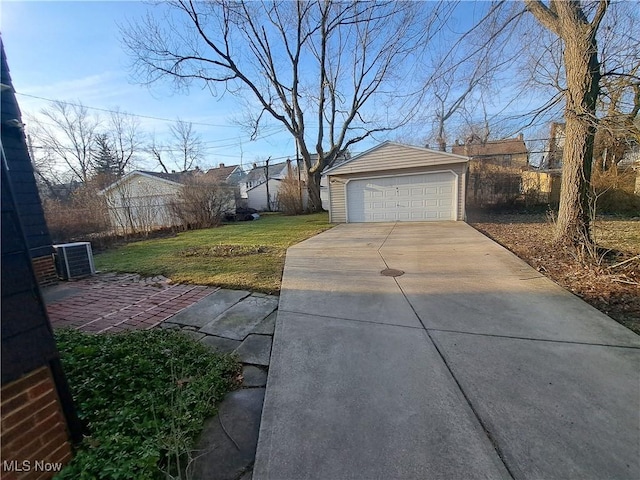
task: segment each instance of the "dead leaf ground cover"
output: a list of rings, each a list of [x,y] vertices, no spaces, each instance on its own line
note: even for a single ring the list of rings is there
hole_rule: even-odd
[[[640,334],[640,258],[633,258],[640,254],[640,218],[628,219],[619,219],[611,217],[599,218],[594,226],[594,235],[601,248],[599,258],[582,260],[572,251],[555,247],[552,243],[553,224],[545,214],[506,214],[473,212],[469,216],[469,223],[483,233],[507,248],[545,275],[628,328]]]

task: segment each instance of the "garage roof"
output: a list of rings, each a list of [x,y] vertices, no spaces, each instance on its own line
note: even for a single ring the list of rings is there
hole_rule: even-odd
[[[325,171],[324,175],[339,175],[374,171],[395,170],[402,168],[409,168],[469,162],[467,157],[434,150],[387,141],[364,152],[339,165]]]

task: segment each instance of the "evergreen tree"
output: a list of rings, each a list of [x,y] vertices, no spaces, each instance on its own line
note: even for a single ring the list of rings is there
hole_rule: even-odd
[[[95,178],[98,184],[99,188],[103,188],[112,183],[122,176],[123,172],[119,170],[116,156],[111,146],[109,136],[105,133],[101,134],[97,134],[95,140],[97,148],[93,155],[93,165],[95,173]]]

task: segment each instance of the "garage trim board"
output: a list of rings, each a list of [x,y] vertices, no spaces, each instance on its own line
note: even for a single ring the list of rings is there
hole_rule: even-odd
[[[458,216],[458,203],[456,199],[459,177],[453,170],[439,170],[417,174],[395,175],[378,175],[364,178],[348,179],[344,184],[346,203],[346,223],[409,221],[447,221],[456,220]]]

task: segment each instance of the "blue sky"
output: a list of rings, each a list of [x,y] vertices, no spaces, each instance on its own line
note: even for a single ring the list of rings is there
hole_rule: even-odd
[[[258,159],[295,155],[295,147],[289,136],[281,129],[269,128],[265,132],[263,140],[250,142],[248,133],[234,123],[239,107],[233,98],[215,98],[207,91],[192,87],[189,92],[174,92],[169,84],[156,84],[150,87],[135,84],[129,75],[129,59],[122,49],[118,25],[143,15],[148,6],[139,2],[96,2],[90,1],[64,2],[2,1],[0,27],[15,90],[21,95],[17,97],[23,113],[35,114],[49,103],[26,95],[74,102],[79,100],[86,106],[110,109],[117,107],[130,113],[173,120],[177,117],[195,123],[194,127],[208,147],[207,166],[214,166],[221,162],[228,164],[240,164],[240,149],[245,164]],[[159,137],[166,135],[172,122],[140,118],[142,126],[146,131],[155,131]]]
[[[17,1],[3,1],[0,7],[0,28],[13,81],[23,113],[35,114],[49,103],[31,96],[75,102],[79,100],[86,106],[107,109],[119,108],[127,113],[163,118],[169,121],[140,118],[142,128],[160,138],[167,135],[171,124],[177,117],[192,122],[208,148],[207,157],[202,166],[211,167],[223,162],[228,165],[240,163],[241,159],[245,165],[268,157],[281,158],[295,155],[294,142],[283,128],[271,121],[271,126],[262,131],[262,139],[250,142],[249,133],[236,124],[241,107],[234,97],[215,98],[207,91],[192,86],[189,92],[174,92],[169,82],[161,82],[148,87],[137,84],[130,78],[129,60],[121,45],[119,25],[140,18],[149,7],[141,2],[108,1],[104,2],[84,1],[72,2]],[[481,2],[468,2],[463,5],[453,28],[462,32],[482,9]],[[355,152],[368,149],[378,141],[395,138],[401,134],[389,133],[361,143],[354,148]],[[415,135],[405,133],[400,136],[402,140],[418,143],[425,130]],[[153,165],[140,165],[149,168]]]

